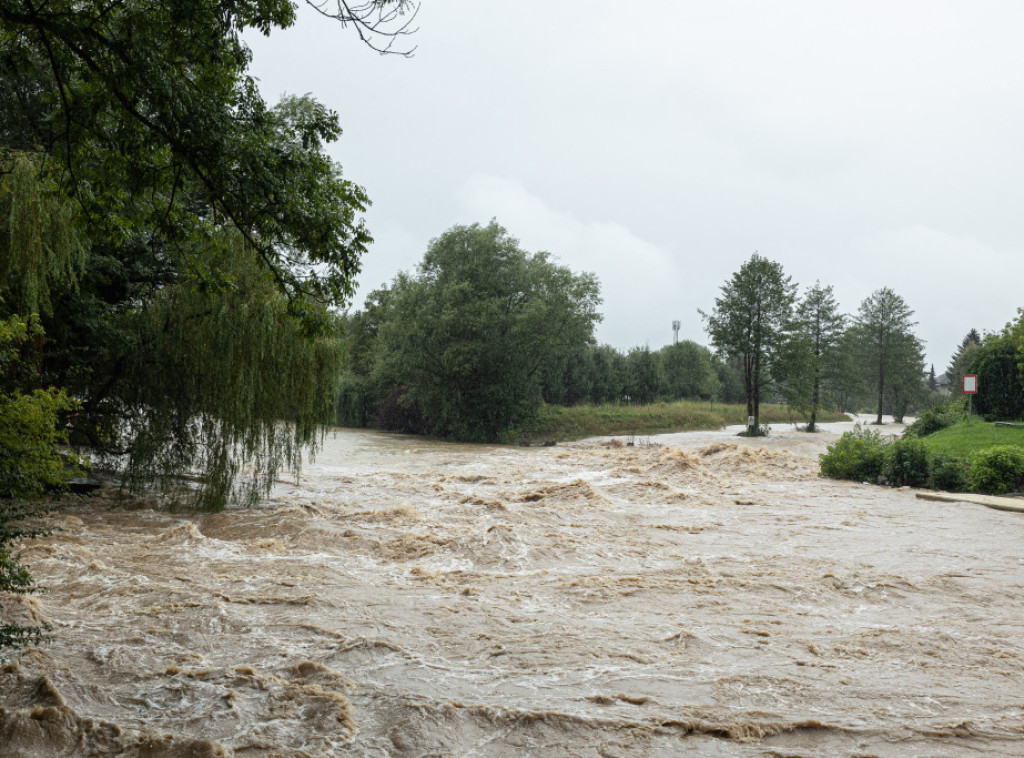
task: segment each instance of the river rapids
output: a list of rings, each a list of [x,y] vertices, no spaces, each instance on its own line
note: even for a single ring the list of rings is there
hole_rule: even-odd
[[[109,756],[140,758],[371,756],[754,756],[759,757],[1024,756],[1024,516],[968,504],[921,502],[913,492],[818,478],[816,457],[846,424],[815,436],[778,426],[765,440],[742,440],[729,431],[658,436],[627,446],[622,439],[599,439],[547,448],[456,445],[364,431],[336,431],[298,481],[280,481],[265,506],[210,515],[170,514],[143,500],[120,501],[111,493],[76,502],[48,519],[63,531],[23,544],[23,558],[45,593],[4,602],[13,619],[53,625],[53,640],[0,664],[0,757]]]

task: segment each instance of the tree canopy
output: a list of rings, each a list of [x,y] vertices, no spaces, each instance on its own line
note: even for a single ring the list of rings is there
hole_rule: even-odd
[[[822,404],[822,396],[838,378],[841,362],[840,348],[845,329],[846,318],[840,312],[831,287],[816,282],[805,293],[797,304],[784,349],[787,365],[782,389],[790,405],[810,414],[806,431],[815,431],[818,413]]]
[[[274,107],[264,102],[248,69],[251,54],[241,38],[245,29],[267,33],[293,24],[297,6],[289,0],[141,0],[130,2],[0,0],[0,298],[0,318],[17,316],[46,330],[32,345],[38,370],[18,388],[26,392],[58,386],[80,401],[71,439],[110,454],[133,487],[169,481],[186,472],[200,474],[205,486],[194,492],[194,503],[214,508],[235,494],[249,500],[268,485],[281,465],[298,465],[300,446],[315,444],[317,424],[329,420],[341,350],[333,309],[346,305],[370,237],[361,216],[369,202],[362,188],[346,179],[325,148],[341,134],[337,115],[310,96],[287,96]],[[386,51],[410,32],[415,6],[406,0],[309,5],[351,29],[372,48]],[[235,474],[250,463],[255,475],[236,487]]]
[[[593,274],[577,274],[553,262],[547,253],[527,253],[496,221],[486,225],[454,226],[432,242],[414,275],[399,275],[387,290],[377,292],[367,309],[374,309],[372,381],[377,388],[377,420],[386,426],[468,441],[492,441],[530,420],[539,408],[544,369],[592,342],[600,301],[598,284]]]
[[[990,419],[1019,419],[1024,417],[1024,309],[1019,309],[1016,318],[1010,322],[999,332],[987,335],[979,344],[974,341],[975,333],[969,333],[962,344],[959,365],[960,374],[978,374],[978,391],[972,400],[978,413]]]
[[[914,313],[900,296],[888,288],[881,288],[870,295],[861,303],[852,328],[854,342],[866,376],[870,377],[874,386],[877,409],[876,423],[881,424],[884,406],[888,400],[894,414],[901,417],[910,399],[922,389],[924,368],[922,344],[912,331],[916,323],[912,319]]]
[[[748,414],[754,420],[749,433],[755,433],[759,425],[761,391],[772,382],[781,367],[785,332],[789,324],[796,286],[784,273],[781,264],[760,256],[755,252],[721,288],[721,295],[715,301],[715,307],[710,314],[701,313],[714,346],[724,355],[740,362]]]

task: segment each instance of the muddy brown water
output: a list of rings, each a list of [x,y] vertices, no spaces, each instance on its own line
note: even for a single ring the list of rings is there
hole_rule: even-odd
[[[650,756],[1024,756],[1024,517],[970,505],[922,502],[911,492],[818,478],[816,457],[843,425],[825,425],[833,434],[809,435],[779,426],[767,440],[743,441],[728,431],[641,438],[641,447],[597,439],[545,449],[453,445],[363,431],[338,431],[298,482],[280,482],[266,507],[205,516],[173,514],[99,497],[54,516],[64,531],[26,545],[23,557],[47,592],[11,606],[18,618],[52,623],[55,640],[0,667],[0,755],[5,756]]]

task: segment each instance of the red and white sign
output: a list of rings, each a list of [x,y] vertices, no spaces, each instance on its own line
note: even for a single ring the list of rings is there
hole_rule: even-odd
[[[963,393],[968,394],[976,394],[978,391],[978,375],[963,375]]]

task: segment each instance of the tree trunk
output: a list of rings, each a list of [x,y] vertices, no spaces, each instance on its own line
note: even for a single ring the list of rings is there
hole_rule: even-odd
[[[760,389],[761,384],[760,379],[760,359],[755,362],[752,403],[753,407],[752,413],[748,413],[748,416],[753,416],[753,420],[752,425],[747,429],[751,436],[755,435],[759,426],[759,411]]]
[[[881,369],[879,375],[878,394],[877,413],[876,424],[882,425],[884,386],[884,369]]]
[[[820,400],[820,375],[816,369],[812,392],[811,410],[810,419],[807,429],[808,433],[816,431],[816,418]]]

